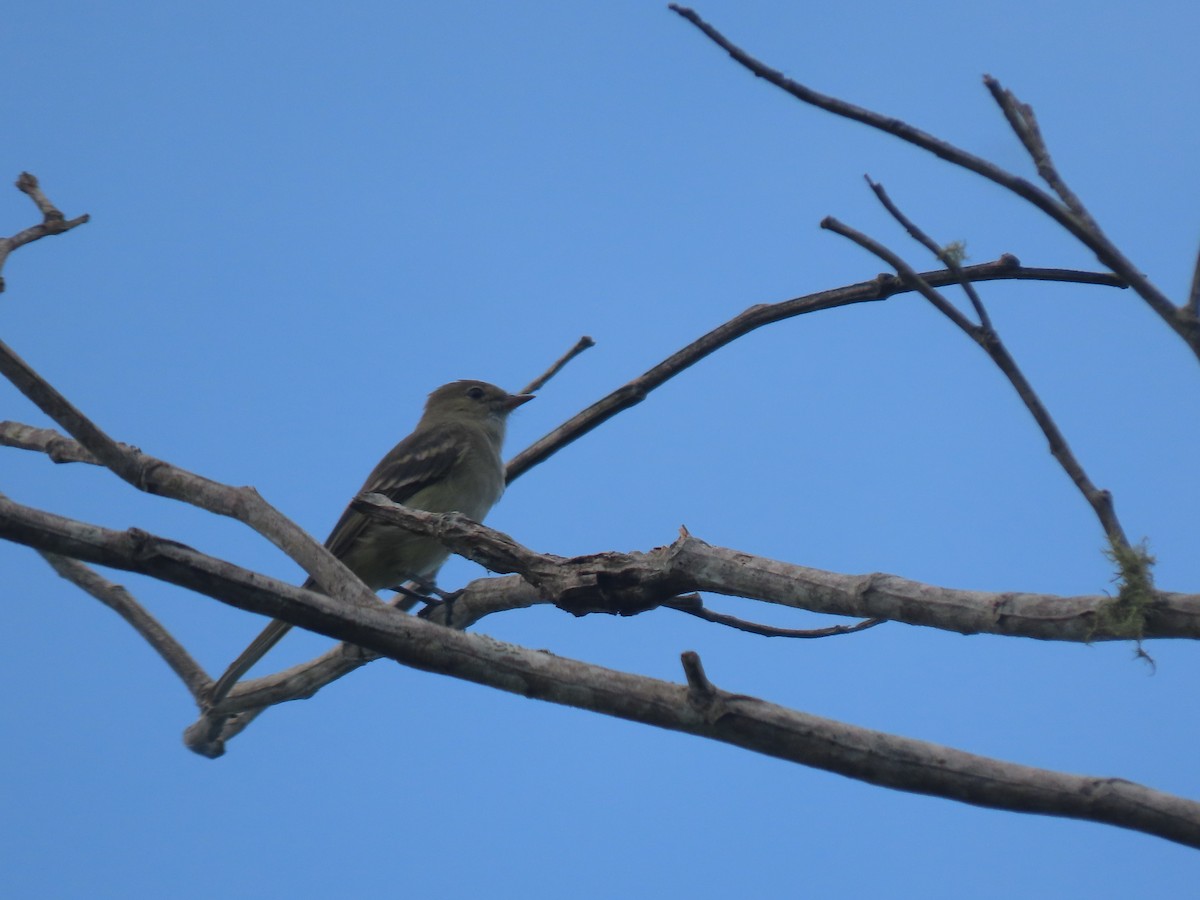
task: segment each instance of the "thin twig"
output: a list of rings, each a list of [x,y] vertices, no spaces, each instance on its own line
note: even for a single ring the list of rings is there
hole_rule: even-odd
[[[7,258],[12,251],[24,245],[48,236],[64,233],[89,221],[90,217],[86,214],[67,221],[64,214],[55,207],[41,190],[36,177],[24,171],[15,183],[17,188],[31,198],[43,216],[42,223],[25,229],[13,236],[0,239],[0,271],[2,271]],[[0,276],[0,293],[4,290],[4,279]]]
[[[718,697],[719,693],[717,689],[707,677],[702,662],[698,653],[694,651],[684,651],[681,655],[681,663],[688,686],[688,700],[695,706],[702,708],[708,707]]]
[[[848,238],[873,253],[896,270],[901,280],[924,297],[960,329],[977,341],[982,340],[982,329],[971,321],[949,301],[937,291],[923,275],[917,273],[906,264],[903,259],[866,235],[845,225],[835,218],[827,215],[820,223],[820,227]],[[952,276],[953,274],[946,269],[946,274]]]
[[[33,201],[47,222],[57,222],[61,223],[65,221],[65,216],[49,199],[40,188],[38,180],[35,176],[27,172],[22,172],[15,183],[16,187]]]
[[[751,307],[694,341],[644,373],[601,399],[519,453],[507,465],[507,479],[510,484],[530,469],[619,413],[640,403],[657,387],[737,339],[759,328],[800,315],[858,303],[879,301],[914,289],[897,277],[885,275],[872,280],[769,304],[763,303]],[[1074,270],[1022,267],[1016,257],[1005,255],[996,261],[969,267],[965,271],[973,281],[1006,280],[1036,280],[1124,287],[1124,283],[1112,274]],[[921,274],[927,285],[947,285],[957,281],[951,272],[940,270]]]
[[[595,341],[590,336],[582,336],[574,346],[550,367],[547,371],[524,387],[518,392],[522,394],[534,393],[543,386],[573,359],[581,353],[595,345]]]
[[[655,388],[735,340],[759,328],[800,315],[857,303],[881,301],[916,288],[902,279],[883,274],[875,279],[775,303],[755,305],[699,338],[622,387],[616,389],[522,451],[507,464],[507,479],[509,483],[617,414],[642,402]],[[44,410],[77,438],[84,434],[90,439],[83,441],[94,453],[99,446],[123,468],[126,455],[137,458],[132,474],[138,487],[144,476],[151,492],[166,494],[209,509],[191,496],[177,495],[183,486],[175,482],[199,479],[199,488],[213,487],[219,493],[230,489],[110,440],[0,342],[0,373],[6,370],[5,350],[16,360],[9,378]],[[1123,283],[1111,274],[1067,269],[1024,267],[1010,254],[994,262],[968,267],[962,271],[972,281],[1007,280],[1033,280],[1124,287]],[[35,429],[16,423],[4,423],[0,430],[0,443],[48,452],[52,441],[66,441],[49,429]],[[918,284],[937,286],[956,283],[957,277],[946,269],[923,273]],[[217,497],[214,511],[239,517],[256,513],[256,505],[224,504]],[[293,555],[310,574],[314,574],[307,561]],[[102,441],[92,440],[92,431],[100,434]],[[88,429],[78,427],[81,419]]]
[[[985,86],[1001,109],[1007,121],[1033,161],[1039,175],[1058,196],[1065,206],[1090,229],[1098,230],[1096,224],[1078,197],[1066,184],[1052,160],[1032,107],[1019,101],[1011,90],[1002,87],[997,79],[986,74],[983,78]]]
[[[1200,316],[1200,249],[1198,249],[1196,262],[1194,267],[1190,290],[1189,297],[1184,309],[1184,313],[1194,319]]]
[[[206,672],[174,637],[134,599],[127,589],[106,579],[86,565],[77,560],[49,552],[41,552],[42,557],[61,576],[74,584],[120,615],[137,632],[180,678],[194,697],[199,699],[213,682]]]
[[[148,490],[146,466],[128,449],[118,444],[83,414],[6,344],[0,341],[0,372],[29,399],[67,431],[96,457],[98,461],[123,479],[142,490]]]
[[[958,277],[960,284],[976,312],[980,324],[985,331],[992,332],[993,328],[988,312],[973,284],[963,273],[962,268],[955,254],[948,252],[923,231],[896,206],[882,185],[876,182],[868,176],[864,176],[869,186],[890,214],[901,224],[912,237],[928,249],[938,259],[945,263],[948,269]]]
[[[909,284],[985,350],[1012,385],[1046,437],[1052,454],[1093,509],[1110,541],[1115,545],[1128,548],[1129,542],[1116,515],[1111,495],[1107,490],[1098,489],[1092,482],[1070,448],[1054,420],[996,333],[971,322],[899,256],[875,240],[831,217],[821,222],[822,227],[848,238],[892,266],[903,280]]]
[[[790,629],[774,627],[748,621],[710,610],[704,607],[699,595],[694,594],[662,603],[663,607],[680,611],[711,622],[727,626],[745,632],[768,637],[780,637],[806,639],[821,638],[859,632],[883,623],[888,620],[880,618],[867,619],[854,625],[840,625],[817,629]]]
[[[954,164],[972,171],[1013,191],[1057,220],[1063,218],[1063,209],[1055,199],[1026,180],[1004,170],[992,163],[896,118],[887,116],[816,91],[767,66],[734,44],[691,9],[672,4],[668,7],[691,23],[741,65],[752,73],[806,103],[836,115],[856,121],[904,140]],[[1068,219],[1061,224],[1075,232],[1078,227]]]
[[[881,301],[913,289],[889,273],[868,281],[777,302],[754,305],[677,352],[632,381],[610,393],[516,455],[507,465],[507,479],[509,483],[617,414],[636,405],[665,382],[735,340],[759,328],[800,315],[857,303]],[[1123,288],[1125,283],[1111,274],[1068,269],[1022,266],[1015,256],[1007,254],[992,262],[969,267],[963,271],[972,281],[1023,280],[1086,284]],[[56,462],[84,462],[103,465],[90,450],[50,429],[37,428],[17,422],[0,422],[0,445],[48,453]],[[14,370],[22,382],[16,385],[76,437],[75,423],[84,417],[18,358]],[[166,493],[165,481],[171,473],[184,478],[201,478],[141,452],[135,447],[113,441],[100,433],[120,465],[127,456],[138,460],[137,468],[148,472],[148,488],[152,493]],[[953,274],[940,270],[923,273],[922,278],[931,286],[956,283]],[[4,352],[13,353],[0,342],[0,372],[4,372]],[[206,484],[225,488],[204,478]]]
[[[691,9],[672,4],[669,8],[691,23],[743,67],[803,102],[890,134],[1004,187],[1044,212],[1091,250],[1099,260],[1139,294],[1147,303],[1187,344],[1200,359],[1200,320],[1182,315],[1171,302],[1110,240],[1074,198],[1075,209],[1025,179],[896,118],[883,115],[811,89],[767,66],[732,43]],[[1033,140],[1036,133],[1027,126],[1015,129],[1022,141]],[[1012,116],[1006,111],[1010,123],[1033,120],[1014,109]],[[998,87],[989,76],[988,87],[996,97]],[[1064,189],[1064,196],[1074,196]]]

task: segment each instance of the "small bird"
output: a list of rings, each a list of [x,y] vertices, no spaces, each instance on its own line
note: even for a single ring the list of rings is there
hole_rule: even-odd
[[[430,394],[423,414],[414,431],[394,447],[371,472],[359,493],[378,492],[407,507],[434,512],[459,512],[478,522],[483,520],[505,488],[505,469],[500,453],[510,412],[533,398],[532,394],[512,394],[483,381],[463,380],[441,386]],[[373,591],[395,587],[409,580],[427,586],[450,554],[435,538],[420,536],[347,507],[324,545]],[[216,681],[208,697],[212,705],[220,702],[239,679],[293,627],[282,620],[273,620]],[[303,587],[319,590],[311,577]]]

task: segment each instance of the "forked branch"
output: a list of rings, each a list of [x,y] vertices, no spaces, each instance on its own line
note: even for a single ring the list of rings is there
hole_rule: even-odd
[[[992,77],[985,75],[985,84],[1002,109],[1010,126],[1029,153],[1042,176],[1057,194],[1057,198],[1021,177],[903,121],[815,91],[758,60],[734,44],[691,9],[671,3],[669,8],[691,23],[747,70],[805,103],[885,132],[1002,186],[1042,211],[1086,246],[1130,287],[1181,337],[1196,356],[1200,359],[1200,323],[1187,304],[1175,305],[1109,239],[1053,166],[1031,107],[1020,103]]]
[[[977,293],[971,288],[972,301],[982,313],[984,324],[973,323],[897,254],[873,239],[831,217],[826,217],[820,226],[853,241],[893,267],[903,281],[917,291],[984,350],[1009,381],[1049,442],[1050,451],[1093,509],[1112,546],[1129,549],[1129,542],[1115,512],[1111,494],[1106,490],[1097,488],[1081,465],[1048,410],[992,327]],[[942,256],[942,250],[889,202],[889,207],[909,231],[937,255]],[[969,284],[969,280],[955,262],[949,262],[949,272],[960,282]],[[887,195],[877,185],[873,185],[882,199]]]
[[[42,191],[36,177],[29,173],[23,171],[16,181],[16,187],[31,198],[43,216],[42,222],[21,231],[7,238],[0,238],[0,273],[12,251],[42,238],[63,233],[88,222],[90,217],[86,214],[67,220],[63,213],[50,201]],[[0,277],[0,292],[4,291],[5,283],[3,277]]]
[[[143,533],[107,532],[92,525],[84,535],[59,518],[16,512],[0,517],[12,539],[12,522],[39,522],[44,540],[74,557],[150,573],[264,615],[281,615],[308,629],[354,643],[409,666],[455,677],[530,697],[699,736],[894,789],[929,794],[985,807],[1085,819],[1140,831],[1200,849],[1200,804],[1119,779],[1076,776],[1023,766],[821,718],[715,687],[694,653],[684,658],[688,687],[621,672],[430,624],[379,603],[369,607],[348,605],[208,557],[173,542],[164,542]],[[453,515],[427,523],[433,529],[457,526]],[[499,555],[512,555],[512,546],[501,545]],[[26,528],[23,534],[28,543],[36,529]]]

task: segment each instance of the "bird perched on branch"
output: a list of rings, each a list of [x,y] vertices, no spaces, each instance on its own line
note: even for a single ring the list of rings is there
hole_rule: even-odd
[[[500,453],[510,412],[534,397],[529,394],[511,394],[484,381],[464,380],[444,385],[431,393],[415,430],[394,447],[371,472],[359,493],[377,492],[404,506],[432,512],[460,512],[480,523],[503,493],[506,473]],[[436,539],[418,535],[347,507],[324,545],[373,591],[395,587],[410,580],[427,586],[450,554]],[[273,620],[216,681],[208,697],[212,705],[220,702],[239,679],[293,627],[282,620]],[[319,589],[310,577],[303,586],[308,589]]]

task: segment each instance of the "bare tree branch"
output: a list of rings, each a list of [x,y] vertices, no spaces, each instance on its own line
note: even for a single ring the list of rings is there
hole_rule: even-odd
[[[204,670],[174,637],[135,600],[126,588],[110,581],[77,560],[49,552],[42,552],[43,559],[61,576],[74,584],[116,612],[137,631],[179,677],[195,698],[199,698],[211,683],[211,679]]]
[[[1061,180],[1050,162],[1030,108],[1020,104],[990,76],[985,77],[985,84],[1000,104],[1013,128],[1050,182],[1068,202],[1062,202],[1026,180],[960,148],[904,122],[820,93],[789,78],[759,61],[732,43],[691,9],[673,4],[669,8],[691,23],[750,72],[808,104],[890,134],[1002,186],[1033,205],[1059,224],[1093,252],[1099,260],[1139,294],[1146,302],[1185,342],[1200,359],[1200,323],[1183,308],[1178,308],[1112,243]]]
[[[665,601],[662,605],[666,608],[677,610],[711,622],[731,627],[741,631],[767,637],[780,637],[806,639],[814,639],[856,633],[882,624],[887,620],[879,618],[868,619],[852,625],[840,625],[817,629],[791,629],[769,626],[744,620],[705,608],[698,593]]]
[[[524,579],[494,578],[476,580],[452,602],[441,604],[422,617],[461,629],[494,612],[554,601],[575,614],[599,611],[625,615],[643,611],[688,589],[743,596],[816,612],[927,625],[968,634],[983,632],[1081,642],[1128,637],[1108,634],[1100,625],[1100,613],[1110,598],[956,591],[880,574],[856,576],[825,572],[710,546],[685,533],[673,545],[643,554],[598,554],[569,560],[533,553],[502,534],[458,516],[438,516],[363,497],[363,508],[379,506],[380,512],[414,530],[438,536],[452,549],[495,570],[520,569]],[[243,571],[178,544],[137,531],[111,532],[4,501],[0,501],[0,536],[40,549],[147,574],[213,596],[230,604],[308,626],[291,616],[291,600],[305,592],[289,584],[273,596],[271,609],[247,605],[239,592],[228,588],[229,572]],[[343,645],[308,664],[239,686],[211,715],[203,732],[229,738],[220,724],[232,714],[256,710],[265,705],[310,696],[322,686],[376,657],[370,653]],[[1200,596],[1158,592],[1146,618],[1145,637],[1200,638]],[[337,607],[344,621],[362,607]]]
[[[24,245],[48,236],[61,234],[89,221],[90,217],[86,214],[70,220],[52,204],[40,188],[38,181],[32,174],[23,171],[16,181],[16,187],[31,198],[43,216],[42,223],[25,229],[10,237],[0,239],[0,271],[2,271],[10,253]],[[5,287],[4,279],[0,276],[0,293]]]
[[[1048,440],[1052,453],[1095,512],[1115,553],[1132,553],[1132,548],[1116,514],[1110,492],[1096,488],[1074,455],[1057,425],[1002,341],[993,325],[980,296],[954,256],[948,253],[899,209],[882,186],[868,178],[868,184],[889,212],[912,236],[935,256],[945,262],[948,269],[956,275],[980,318],[979,327],[956,322],[974,340],[982,347],[1010,381]],[[1064,201],[1073,196],[1063,184]],[[944,305],[934,304],[944,312]]]
[[[1200,248],[1197,252],[1197,258],[1194,267],[1188,301],[1185,306],[1185,313],[1193,319],[1197,319],[1200,314]]]
[[[454,552],[497,572],[519,573],[528,586],[511,579],[482,579],[424,618],[462,629],[495,612],[548,602],[576,615],[599,613],[633,615],[657,607],[683,593],[695,591],[742,597],[813,612],[867,619],[878,618],[964,634],[984,633],[1079,643],[1126,639],[1097,626],[1098,615],[1111,598],[1104,595],[1067,596],[1016,592],[1000,593],[950,589],[883,574],[845,575],[774,560],[708,544],[685,531],[672,544],[643,553],[606,552],[570,558],[536,553],[503,534],[457,514],[433,514],[396,505],[375,494],[356,499],[356,506],[420,534],[434,536]],[[214,591],[211,571],[219,563],[182,545],[138,530],[114,532],[0,499],[0,538],[82,560],[138,571],[248,609],[236,597]],[[1157,591],[1147,615],[1145,638],[1200,639],[1200,595]],[[265,614],[291,621],[286,597]],[[481,583],[493,583],[477,606],[473,595]],[[136,553],[126,545],[132,540],[155,550]],[[187,560],[205,560],[201,569],[189,568]],[[98,557],[97,540],[112,557]],[[377,601],[354,609],[374,609]]]
[[[887,273],[875,279],[779,302],[754,305],[682,349],[565,422],[515,456],[507,465],[508,483],[621,412],[642,402],[655,388],[735,340],[762,327],[800,315],[857,303],[881,301],[913,289],[898,278]],[[996,261],[965,268],[963,272],[971,281],[1030,280],[1123,287],[1121,280],[1109,274],[1068,269],[1024,267],[1013,255],[1005,255]],[[98,462],[86,448],[75,446],[51,430],[6,421],[0,423],[0,444],[48,453],[57,462]],[[184,471],[145,455],[125,444],[112,444],[122,452],[142,459],[141,468],[164,466],[180,473]],[[922,273],[922,279],[930,285],[941,286],[955,283],[955,275],[944,270]],[[165,486],[155,483],[148,488],[153,493],[166,493]],[[72,434],[71,427],[47,412]],[[38,383],[42,380],[29,370]],[[4,360],[0,355],[0,373]]]
[[[708,679],[699,656],[695,651],[686,651],[681,654],[681,661],[688,687],[688,700],[699,709],[706,710],[712,706],[717,700],[718,691]]]
[[[268,539],[300,564],[329,594],[352,604],[374,604],[377,598],[327,549],[279,512],[250,487],[234,488],[193,473],[114,441],[38,374],[8,346],[0,340],[0,371],[28,398],[76,439],[97,461],[140,490],[182,501],[206,510],[241,521]],[[17,428],[19,439],[26,444],[45,438],[49,444],[55,440],[44,431]]]
[[[857,303],[880,301],[913,289],[897,277],[883,275],[873,280],[807,295],[776,303],[755,305],[699,338],[636,378],[590,406],[522,451],[508,463],[508,483],[512,482],[533,467],[621,412],[642,402],[652,391],[671,378],[735,340],[764,326],[805,314]],[[1120,279],[1108,274],[1072,270],[1022,267],[1016,257],[1005,255],[995,262],[972,266],[964,270],[973,281],[1008,280],[1040,280],[1124,287]],[[941,286],[956,283],[953,274],[943,270],[921,273],[928,284]]]
[[[582,336],[568,352],[550,366],[548,370],[525,386],[517,394],[528,394],[536,392],[578,355],[595,345],[595,341],[590,336]]]
[[[717,594],[743,597],[823,614],[894,621],[966,634],[986,633],[1075,642],[1127,639],[1128,634],[1110,634],[1098,625],[1111,598],[1104,595],[1074,596],[966,591],[924,584],[885,574],[844,575],[781,562],[707,544],[686,532],[673,545],[641,554],[614,554],[612,570],[624,579],[639,578],[638,567],[654,570],[644,578],[663,584],[672,580],[672,571],[682,572],[677,583]],[[221,711],[235,712],[312,696],[319,688],[377,656],[342,644],[306,664],[241,684],[221,703]],[[457,629],[466,629],[490,614],[554,602],[549,593],[516,576],[482,578],[471,582],[450,601],[422,611],[421,617]],[[1200,639],[1200,595],[1159,592],[1147,613],[1146,636]],[[485,565],[511,559],[511,538],[463,520],[464,533],[455,536],[445,526],[438,532],[460,552]],[[599,572],[608,562],[609,553],[558,562],[565,567],[574,566],[598,586],[608,580]],[[420,529],[422,512],[400,508],[397,515]]]
[[[55,463],[83,462],[93,465],[102,465],[96,457],[77,442],[60,434],[52,429],[40,428],[13,421],[0,421],[0,445],[44,453]],[[134,452],[138,449],[120,443],[121,448],[127,452]]]
[[[984,75],[984,84],[1000,107],[1013,131],[1024,147],[1034,163],[1039,175],[1056,194],[1068,210],[1080,219],[1082,225],[1091,231],[1099,233],[1098,227],[1078,197],[1065,183],[1052,160],[1047,146],[1042,136],[1033,108],[1017,100],[1011,90],[1002,87],[998,80],[989,75]]]
[[[135,531],[115,532],[35,512],[13,510],[11,501],[0,501],[3,537],[32,539],[35,524],[48,549],[102,564],[139,571],[192,588],[250,611],[277,617],[286,607],[287,618],[306,628],[368,648],[404,664],[530,697],[704,737],[886,787],[944,797],[980,806],[1091,820],[1144,832],[1193,847],[1200,847],[1200,804],[1119,779],[1075,776],[1014,764],[813,716],[714,687],[694,654],[684,658],[689,687],[625,673],[433,625],[382,604],[351,606],[200,554],[184,546]],[[454,525],[455,516],[445,516],[440,524]]]
[[[269,704],[312,694],[330,680],[378,657],[523,695],[700,736],[896,789],[926,793],[988,807],[1094,820],[1200,847],[1200,804],[1119,780],[1087,778],[1034,769],[822,719],[717,688],[694,652],[682,654],[687,688],[522,648],[458,630],[496,611],[549,602],[578,616],[596,612],[629,616],[662,606],[761,634],[804,637],[855,632],[887,620],[958,630],[1084,641],[1113,638],[1097,613],[1109,598],[1067,598],[945,590],[884,575],[842,576],[704,545],[685,531],[674,544],[645,553],[603,553],[569,559],[534,552],[461,516],[418,513],[372,495],[357,499],[358,508],[442,541],[448,547],[497,571],[519,573],[520,577],[481,579],[450,600],[413,617],[383,604],[317,543],[249,489],[224,486],[117,443],[65,399],[13,351],[0,342],[0,371],[76,440],[13,422],[0,423],[0,443],[47,453],[53,460],[100,463],[142,491],[172,497],[249,524],[299,562],[328,593],[304,590],[139,530],[118,532],[24,507],[0,496],[0,537],[38,548],[55,569],[121,614],[176,671],[205,711],[186,736],[194,751],[214,757]],[[1000,346],[970,280],[1029,278],[1120,285],[1119,279],[1094,273],[1024,269],[1010,256],[992,264],[919,276],[910,269],[866,283],[745,311],[567,422],[510,462],[510,480],[645,396],[660,384],[731,341],[763,325],[812,311],[918,290],[990,351]],[[348,642],[310,664],[240,686],[220,705],[205,706],[208,674],[124,589],[94,573],[79,560],[137,572]],[[699,589],[823,612],[867,618],[856,625],[810,630],[772,628],[713,612],[680,593]],[[1200,597],[1154,592],[1144,636],[1200,637]],[[46,221],[0,243],[0,264],[18,245],[83,224],[87,216],[67,222],[28,175],[17,185],[36,202]],[[933,288],[962,281],[983,325],[975,326]],[[1016,106],[1029,148],[1041,144],[1032,112]],[[1058,186],[1076,227],[1104,238]],[[542,377],[548,378],[591,342],[586,338]],[[1038,191],[1058,211],[1064,206]]]
[[[567,559],[531,551],[504,534],[455,514],[436,514],[405,508],[375,494],[356,498],[355,507],[419,533],[435,537],[447,547],[497,573],[516,572],[536,587],[543,599],[577,615],[596,612],[629,615],[659,606],[680,594],[695,591],[742,597],[817,612],[868,619],[878,618],[966,634],[986,633],[1077,642],[1126,639],[1125,635],[1097,630],[1097,615],[1111,598],[1101,595],[1068,597],[1014,592],[997,593],[956,590],[923,584],[885,574],[841,575],[709,545],[684,530],[673,544],[644,553],[599,553]],[[1200,638],[1200,596],[1157,591],[1150,616],[1155,637]],[[468,605],[466,595],[455,602],[458,616]]]
[[[1010,382],[1048,440],[1050,451],[1090,505],[1113,546],[1128,549],[1130,545],[1117,516],[1110,492],[1096,487],[1078,461],[1052,417],[994,330],[975,325],[896,254],[869,237],[829,216],[820,223],[822,227],[848,238],[894,267],[904,281],[908,283],[982,348]],[[917,231],[916,226],[901,216],[901,220],[910,231]],[[957,273],[949,273],[960,279],[964,270],[959,269]]]
[[[989,314],[973,284],[964,274],[956,253],[950,252],[936,242],[905,215],[892,200],[882,185],[876,182],[869,176],[863,176],[869,186],[886,210],[905,228],[909,235],[924,246],[953,273],[957,276],[959,285],[967,296],[978,317],[980,325],[984,333],[995,332]]]

